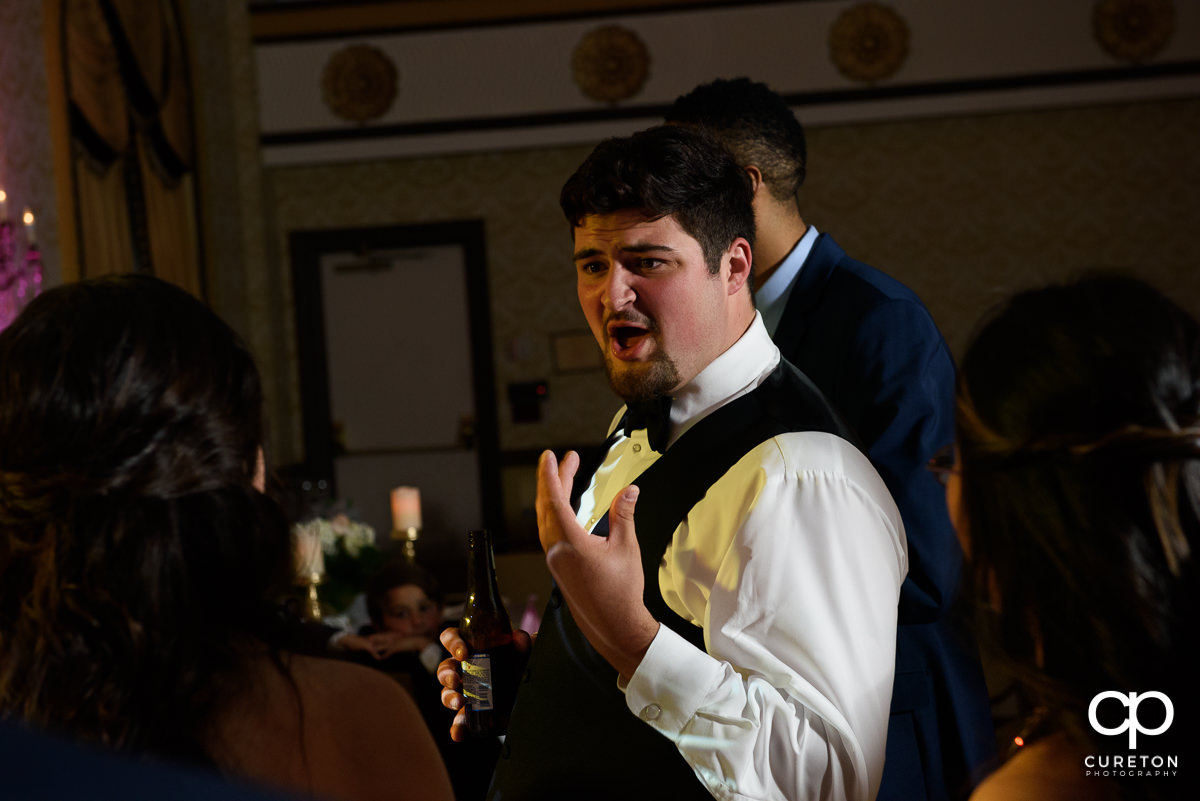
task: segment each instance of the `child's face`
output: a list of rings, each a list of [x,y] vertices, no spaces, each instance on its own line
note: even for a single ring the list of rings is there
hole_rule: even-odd
[[[406,584],[387,590],[382,606],[382,629],[406,636],[426,636],[436,639],[439,633],[442,614],[441,607],[431,600],[420,587],[414,584]]]

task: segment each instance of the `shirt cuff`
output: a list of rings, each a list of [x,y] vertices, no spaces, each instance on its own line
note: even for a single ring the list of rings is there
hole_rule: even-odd
[[[443,653],[442,646],[437,642],[432,642],[424,647],[419,653],[419,659],[421,663],[430,674],[436,675],[437,668],[443,658]]]
[[[625,693],[628,708],[643,721],[672,739],[681,732],[720,681],[724,671],[721,663],[696,647],[665,625],[660,625],[659,630],[638,667],[629,681],[622,689]]]

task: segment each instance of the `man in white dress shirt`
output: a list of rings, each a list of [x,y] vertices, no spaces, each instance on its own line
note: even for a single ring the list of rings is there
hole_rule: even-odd
[[[667,126],[602,143],[564,186],[561,204],[573,228],[579,301],[604,356],[610,385],[628,404],[614,423],[604,461],[588,482],[576,513],[568,503],[580,459],[544,453],[539,465],[538,528],[556,584],[519,695],[490,794],[492,799],[609,798],[873,798],[881,776],[893,670],[897,599],[907,566],[903,525],[883,482],[813,384],[781,359],[754,308],[750,284],[754,222],[748,177],[726,151],[698,130]],[[461,707],[451,659],[441,669],[447,706]],[[462,642],[452,630],[442,636],[451,653],[461,658]]]

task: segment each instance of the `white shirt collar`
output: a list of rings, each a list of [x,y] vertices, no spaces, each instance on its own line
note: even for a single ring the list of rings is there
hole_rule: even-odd
[[[729,348],[710,363],[690,382],[675,393],[670,411],[671,431],[668,447],[696,422],[722,406],[758,387],[778,364],[781,358],[780,353],[767,332],[760,313],[756,312],[755,317],[747,331]]]
[[[755,292],[755,304],[761,314],[768,333],[773,336],[782,318],[789,294],[819,234],[814,225],[808,225],[806,232],[784,259],[780,265]]]

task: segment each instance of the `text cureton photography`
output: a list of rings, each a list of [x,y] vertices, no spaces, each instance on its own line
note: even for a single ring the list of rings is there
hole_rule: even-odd
[[[1178,774],[1179,759],[1177,755],[1095,755],[1089,754],[1084,759],[1085,775],[1109,777],[1164,776],[1173,776]]]
[[[1138,748],[1138,733],[1151,738],[1167,731],[1174,721],[1175,712],[1173,703],[1166,694],[1156,691],[1123,693],[1115,691],[1105,691],[1096,695],[1089,704],[1088,719],[1093,729],[1102,735],[1117,736],[1128,732],[1128,745],[1131,750]],[[1179,754],[1130,754],[1089,754],[1084,759],[1085,776],[1101,777],[1158,777],[1178,775]],[[1146,724],[1139,714],[1140,705],[1147,699],[1151,700],[1146,715]]]

